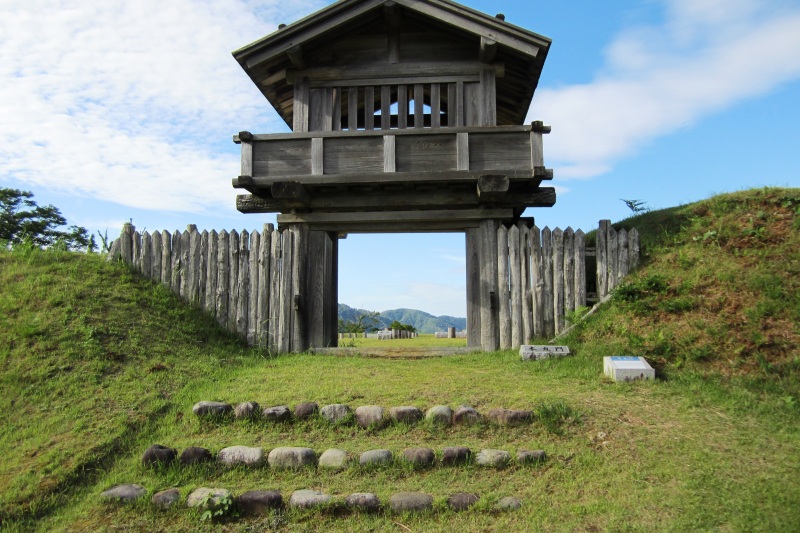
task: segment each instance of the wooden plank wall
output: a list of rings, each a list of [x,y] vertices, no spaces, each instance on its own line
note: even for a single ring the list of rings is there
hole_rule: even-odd
[[[128,223],[112,248],[109,258],[120,257],[146,277],[166,286],[187,302],[213,315],[222,327],[241,336],[249,344],[281,353],[303,351],[314,345],[330,345],[337,337],[335,325],[320,322],[326,308],[335,316],[336,294],[322,286],[336,287],[336,243],[327,235],[300,227],[277,231],[272,224],[266,224],[261,232],[199,232],[193,224],[183,232],[139,233]],[[535,339],[549,339],[567,328],[566,314],[587,304],[586,248],[584,231],[529,227],[523,223],[507,227],[488,220],[479,228],[467,230],[467,263],[468,333],[469,345],[487,350],[514,349]],[[598,300],[608,295],[626,274],[639,263],[639,237],[637,229],[616,231],[607,220],[602,220],[597,231],[596,245]],[[322,264],[309,258],[327,256]]]

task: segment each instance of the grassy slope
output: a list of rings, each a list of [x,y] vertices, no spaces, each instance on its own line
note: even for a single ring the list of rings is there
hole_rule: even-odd
[[[119,508],[98,503],[97,493],[118,482],[139,482],[152,491],[178,485],[185,497],[195,486],[225,486],[237,493],[256,488],[280,488],[286,496],[296,488],[320,488],[337,495],[372,490],[384,498],[399,490],[423,490],[435,495],[439,506],[450,492],[479,492],[484,507],[503,495],[515,494],[526,502],[521,512],[499,515],[483,511],[457,514],[447,511],[415,517],[332,515],[316,512],[295,512],[258,520],[240,520],[221,525],[224,530],[415,530],[672,530],[705,529],[791,531],[800,528],[796,497],[800,492],[800,388],[798,384],[800,190],[767,190],[737,193],[623,222],[642,229],[648,255],[643,269],[628,279],[619,297],[580,326],[567,340],[577,355],[566,360],[524,364],[511,352],[411,361],[296,355],[263,360],[218,332],[198,314],[181,308],[165,290],[133,279],[123,268],[88,257],[46,254],[0,254],[0,344],[4,456],[0,461],[0,513],[38,515],[38,520],[17,525],[45,530],[102,530],[115,525],[146,531],[212,529],[183,508],[159,514],[145,504]],[[551,458],[544,466],[485,471],[472,467],[414,472],[400,464],[373,472],[352,468],[342,473],[223,470],[219,468],[147,470],[138,465],[142,451],[154,441],[181,449],[194,444],[217,450],[227,445],[342,447],[354,452],[386,447],[398,452],[407,447],[465,445],[472,448],[545,449]],[[255,400],[266,406],[313,400],[323,403],[398,405],[469,404],[481,410],[497,407],[537,409],[544,416],[529,428],[507,429],[484,426],[470,428],[390,427],[375,431],[330,427],[316,422],[279,426],[228,422],[202,425],[190,414],[191,405],[200,399]],[[641,353],[658,365],[664,379],[652,384],[613,385],[599,377],[601,355]],[[546,407],[565,405],[563,425],[547,429]]]

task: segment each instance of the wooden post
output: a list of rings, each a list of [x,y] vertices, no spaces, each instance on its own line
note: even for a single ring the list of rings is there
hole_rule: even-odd
[[[559,227],[552,231],[553,248],[552,253],[553,261],[552,265],[553,271],[553,303],[554,333],[558,334],[564,329],[565,317],[564,313],[565,307],[564,274],[565,267],[564,262],[564,233]]]
[[[575,310],[575,273],[574,232],[570,226],[564,232],[564,271],[563,275],[564,297],[564,314]]]
[[[608,260],[607,268],[608,274],[608,290],[610,294],[615,288],[617,284],[619,261],[619,242],[616,229],[611,226],[610,225],[607,238]]]
[[[498,280],[498,290],[497,294],[499,306],[498,313],[499,343],[500,349],[506,350],[512,347],[510,298],[509,291],[510,286],[508,230],[504,225],[500,224],[497,230],[497,246],[496,250],[497,258]]]
[[[141,236],[139,232],[134,231],[132,235],[132,261],[131,266],[137,271],[141,273]]]
[[[640,248],[639,238],[639,234],[638,229],[634,228],[628,233],[630,261],[629,262],[629,270],[632,271],[637,268],[639,264]]]
[[[119,238],[121,244],[120,247],[120,255],[124,262],[129,265],[132,265],[133,261],[133,250],[132,246],[133,242],[133,235],[135,231],[135,227],[129,223],[125,223]]]
[[[616,285],[619,285],[620,281],[628,274],[629,266],[629,250],[628,235],[626,230],[622,227],[617,234],[618,247],[618,255]]]
[[[484,220],[479,223],[479,255],[481,259],[480,272],[481,336],[481,346],[484,351],[495,351],[499,349],[499,317],[498,302],[499,290],[497,266],[497,232],[498,222],[494,220]]]
[[[596,236],[596,260],[597,294],[598,300],[602,300],[608,293],[608,250],[607,246],[608,230],[610,226],[610,220],[600,220]]]
[[[209,243],[210,235],[206,229],[200,235],[199,263],[197,270],[197,281],[198,285],[197,292],[197,305],[204,310],[208,310],[206,303],[206,296],[208,288],[208,259]]]
[[[258,342],[258,328],[259,316],[258,312],[259,298],[260,291],[262,290],[260,274],[261,246],[261,235],[258,231],[254,231],[250,234],[249,257],[249,284],[247,287],[248,296],[247,317],[247,338],[249,346],[256,346]]]
[[[230,235],[225,229],[218,234],[217,269],[216,299],[217,319],[221,327],[226,328],[228,323],[229,305],[230,256]]]
[[[268,345],[269,351],[279,351],[280,347],[278,340],[281,316],[281,276],[283,259],[282,256],[282,236],[278,229],[272,229],[270,254],[271,258],[269,274],[269,283],[270,287],[269,300]]]
[[[171,268],[172,264],[171,235],[168,231],[164,230],[161,233],[161,241],[162,245],[161,252],[161,283],[168,288],[171,286]]]
[[[150,234],[148,232],[144,232],[141,237],[141,272],[144,277],[148,279],[152,278],[151,266],[152,264],[152,242]]]
[[[181,260],[181,233],[176,230],[172,235],[171,260],[171,281],[170,283],[171,289],[176,295],[180,295],[181,285],[181,271],[182,267]]]
[[[467,346],[471,348],[477,348],[481,346],[481,334],[480,263],[478,228],[470,228],[465,231],[466,243],[466,260],[467,278],[466,282],[467,304]]]
[[[236,313],[234,327],[234,331],[246,338],[248,329],[247,320],[248,316],[250,272],[249,243],[249,231],[243,230],[239,237],[238,262],[238,269],[235,289]]]
[[[189,241],[188,260],[187,258],[189,277],[188,275],[187,301],[199,306],[199,287],[201,271],[201,266],[200,262],[201,254],[201,235],[199,234],[195,225],[191,225],[186,229],[189,233]]]
[[[575,232],[574,252],[575,258],[575,302],[576,308],[586,306],[587,285],[586,272],[586,263],[585,234],[581,229]]]
[[[180,236],[180,249],[181,253],[180,262],[181,266],[179,270],[180,276],[180,296],[185,301],[189,301],[190,288],[191,278],[190,280],[192,264],[190,260],[191,256],[191,247],[189,230],[187,228]]]
[[[546,226],[542,231],[541,239],[542,239],[543,294],[542,298],[543,310],[543,332],[545,337],[553,337],[555,330],[553,283],[553,263],[552,240],[552,231]]]
[[[151,278],[157,282],[161,282],[162,268],[162,253],[161,232],[155,231],[152,235],[152,259],[151,270],[152,274]]]
[[[217,298],[218,266],[219,268],[218,255],[219,237],[215,229],[209,233],[208,242],[208,251],[206,263],[206,281],[205,307],[215,318],[217,315]]]
[[[537,315],[536,308],[536,302],[542,300],[537,294],[536,284],[540,281],[541,276],[538,270],[539,250],[539,230],[535,225],[529,229],[520,222],[520,269],[523,298],[522,305],[522,343],[524,344],[535,337],[535,324]]]
[[[281,255],[279,321],[277,336],[278,353],[287,353],[291,351],[292,322],[294,315],[293,307],[292,278],[293,268],[294,232],[290,229],[285,229],[281,234]]]
[[[271,288],[272,238],[274,228],[274,224],[265,224],[261,233],[258,266],[259,272],[258,276],[259,280],[259,288],[257,296],[256,315],[256,341],[260,347],[269,349],[269,328]]]
[[[292,322],[291,351],[296,353],[308,350],[307,290],[309,247],[309,229],[307,225],[299,224],[294,229],[292,284],[292,311],[294,315]]]
[[[239,275],[239,235],[237,231],[233,230],[229,233],[228,250],[228,264],[229,274],[227,290],[227,308],[228,312],[225,327],[230,332],[236,332],[236,327],[238,300],[237,286]]]
[[[521,276],[520,237],[520,229],[516,224],[508,230],[510,281],[511,328],[511,347],[514,349],[518,348],[523,342],[523,325],[522,314],[524,294],[522,289]],[[527,233],[527,228],[523,227],[522,231]]]

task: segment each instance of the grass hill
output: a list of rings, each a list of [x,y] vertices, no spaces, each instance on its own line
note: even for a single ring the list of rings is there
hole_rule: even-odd
[[[376,327],[380,329],[386,328],[394,321],[414,326],[419,333],[431,334],[440,331],[446,331],[448,327],[456,327],[459,331],[466,328],[466,318],[453,317],[444,315],[438,317],[419,310],[402,308],[380,312],[376,318],[378,322]],[[366,310],[353,308],[340,303],[338,307],[339,318],[346,321],[357,321],[358,316],[372,313]]]
[[[682,530],[797,531],[800,525],[800,350],[800,189],[762,189],[718,196],[694,204],[644,214],[614,226],[638,227],[643,239],[644,266],[626,279],[612,300],[562,339],[576,355],[566,359],[525,364],[511,351],[418,360],[389,360],[297,354],[274,357],[246,348],[197,311],[183,305],[164,288],[133,275],[124,265],[107,263],[99,256],[19,249],[0,252],[0,494],[0,529],[6,531],[369,531]],[[343,447],[354,453],[381,447],[398,453],[412,446],[520,449],[544,449],[550,458],[543,464],[496,471],[473,466],[416,470],[399,463],[373,470],[351,467],[343,472],[224,469],[219,466],[151,469],[140,465],[141,453],[154,442],[174,447],[276,446]],[[118,483],[139,483],[152,492],[177,486],[184,497],[197,486],[226,487],[237,493],[255,489],[280,489],[286,498],[294,489],[317,488],[340,498],[352,492],[374,491],[384,500],[399,490],[425,491],[436,497],[436,512],[421,515],[361,514],[291,510],[270,516],[209,523],[184,507],[158,512],[146,501],[124,507],[100,502],[99,492]],[[190,410],[198,400],[258,401],[263,407],[309,401],[363,405],[470,405],[483,412],[495,407],[535,410],[536,422],[521,429],[482,425],[467,428],[399,425],[367,431],[350,426],[332,427],[316,420],[279,425],[256,422],[199,423]],[[602,355],[644,354],[660,371],[654,383],[612,384],[601,377]],[[463,491],[481,495],[478,508],[461,514],[445,509],[447,495]],[[520,511],[498,514],[490,511],[493,502],[509,494],[524,500]]]

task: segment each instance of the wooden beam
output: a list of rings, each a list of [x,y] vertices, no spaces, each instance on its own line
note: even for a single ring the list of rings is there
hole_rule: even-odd
[[[315,230],[320,230],[353,233],[418,232],[463,231],[467,228],[476,227],[484,220],[513,220],[513,211],[509,209],[477,209],[471,210],[402,211],[373,213],[306,213],[277,215],[278,223],[280,228],[300,224]]]
[[[506,175],[481,175],[477,181],[477,194],[481,202],[496,202],[505,198],[509,190],[510,181]]]
[[[310,201],[306,190],[304,186],[298,182],[286,181],[272,183],[271,189],[272,197],[277,200],[282,200],[287,207],[298,208],[307,207]]]
[[[475,126],[449,127],[445,129],[418,131],[409,130],[407,131],[393,130],[390,135],[451,135],[455,133],[495,133],[499,134],[506,133],[520,133],[525,132],[530,133],[531,126],[521,125],[523,126],[505,126],[487,127]],[[386,132],[372,131],[345,131],[341,132],[304,132],[261,134],[252,134],[252,141],[294,140],[320,137],[325,138],[330,137],[341,138],[371,136],[385,136]],[[239,135],[233,135],[233,143],[240,143]]]
[[[416,62],[400,63],[391,67],[391,77],[396,78],[408,78],[411,85],[421,76],[433,76],[439,78],[446,76],[477,76],[486,65],[478,61],[454,61],[445,63],[420,61]],[[369,66],[343,66],[313,67],[289,73],[289,82],[293,81],[292,78],[305,77],[318,83],[323,81],[360,80],[373,85],[381,85],[382,80],[385,80],[388,73],[385,65]],[[495,63],[494,67],[498,76],[502,77],[505,73],[505,65]]]
[[[311,211],[340,212],[363,212],[372,210],[379,206],[387,211],[396,210],[429,209],[433,210],[456,209],[477,209],[483,206],[480,199],[472,190],[465,188],[463,190],[426,192],[414,191],[388,193],[379,191],[367,192],[342,191],[338,193],[310,194],[307,206]],[[533,207],[550,207],[556,203],[555,188],[548,187],[526,192],[509,192],[494,201],[493,207],[511,209]],[[279,213],[288,211],[293,208],[285,200],[256,195],[238,195],[236,202],[236,209],[243,213]]]
[[[233,188],[250,188],[269,189],[273,183],[280,181],[295,181],[308,186],[362,185],[366,184],[383,185],[399,185],[403,186],[418,183],[474,183],[481,175],[485,175],[488,171],[444,171],[422,172],[393,172],[369,173],[353,173],[337,175],[284,175],[271,177],[265,176],[256,176],[248,178],[241,176],[233,179]],[[498,169],[490,172],[506,175],[511,181],[524,181],[534,179],[531,170],[520,170]]]
[[[497,52],[498,44],[496,40],[490,38],[485,36],[481,36],[480,44],[479,59],[482,63],[488,64],[492,63],[495,57]]]
[[[303,70],[307,67],[303,55],[303,50],[301,46],[297,45],[287,50],[287,55],[292,64],[295,68],[299,70]]]

